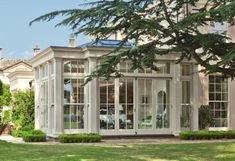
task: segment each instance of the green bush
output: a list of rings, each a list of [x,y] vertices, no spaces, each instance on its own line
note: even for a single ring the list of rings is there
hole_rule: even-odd
[[[34,92],[29,90],[25,91],[17,91],[13,93],[12,102],[11,107],[12,105],[12,121],[17,129],[20,128],[25,128],[34,129]]]
[[[32,135],[30,134],[35,135],[46,134],[44,133],[43,132],[39,130],[35,130],[24,128],[21,129],[17,130],[13,130],[11,133],[12,136],[17,137],[23,137],[27,135]]]
[[[27,134],[23,136],[23,140],[26,142],[45,142],[46,140],[46,134]]]
[[[11,133],[12,136],[17,137],[22,137],[26,135],[26,134],[30,134],[31,132],[31,131],[17,130],[12,130]]]
[[[181,132],[179,135],[180,139],[185,140],[201,140],[218,139],[235,139],[235,131],[190,131],[188,132]]]
[[[91,133],[89,134],[61,134],[58,139],[59,139],[59,142],[64,143],[84,143],[99,142],[101,141],[101,136],[99,134]]]
[[[10,122],[11,120],[11,110],[5,110],[3,116],[3,123],[6,124]]]
[[[206,129],[206,127],[207,127],[212,123],[213,119],[211,109],[212,108],[208,105],[201,105],[201,107],[199,109],[199,129],[204,130],[202,129]]]

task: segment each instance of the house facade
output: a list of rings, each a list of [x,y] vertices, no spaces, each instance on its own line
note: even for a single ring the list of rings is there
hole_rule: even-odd
[[[35,128],[43,130],[50,136],[57,136],[63,133],[99,133],[102,135],[144,135],[169,134],[176,135],[183,130],[198,130],[198,110],[201,105],[211,105],[213,116],[213,123],[210,128],[216,130],[224,130],[235,129],[235,112],[235,100],[231,98],[235,93],[235,82],[230,80],[223,80],[221,76],[216,74],[207,76],[197,72],[201,68],[193,61],[184,61],[180,64],[175,63],[179,56],[177,53],[158,57],[159,63],[158,62],[159,71],[153,71],[149,69],[131,71],[129,67],[129,62],[121,62],[118,67],[124,76],[120,78],[106,80],[103,78],[97,78],[89,82],[83,87],[85,76],[90,74],[99,63],[100,56],[108,53],[117,47],[119,41],[115,40],[101,40],[98,42],[94,42],[78,47],[73,46],[67,47],[60,47],[52,46],[34,56],[31,60],[32,65],[35,71]],[[127,42],[122,50],[131,47]]]
[[[34,74],[33,69],[31,65],[23,61],[20,61],[12,65],[5,68],[4,69],[3,71],[9,80],[10,91],[13,92],[19,90],[23,91],[29,89],[30,89],[30,83],[34,78]]]

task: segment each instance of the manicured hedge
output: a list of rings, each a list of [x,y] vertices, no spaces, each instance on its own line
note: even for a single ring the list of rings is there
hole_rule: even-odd
[[[91,133],[89,134],[61,134],[58,139],[60,141],[58,142],[65,143],[84,143],[99,142],[101,141],[101,136],[99,134]]]
[[[201,140],[218,139],[235,139],[235,131],[191,131],[187,132],[181,132],[179,136],[181,138],[179,139],[188,140]]]
[[[44,134],[28,134],[24,136],[23,135],[23,140],[26,142],[45,142],[46,140],[46,135]]]
[[[12,136],[17,137],[22,137],[25,142],[42,142],[46,141],[46,134],[39,130],[32,130],[26,129],[22,129],[20,130],[13,130],[11,134]]]

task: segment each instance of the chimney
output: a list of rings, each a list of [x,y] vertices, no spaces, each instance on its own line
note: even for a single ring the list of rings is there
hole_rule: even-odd
[[[75,40],[74,36],[72,36],[69,38],[69,42],[68,47],[72,47],[75,48],[76,46],[76,38]]]
[[[40,53],[40,49],[37,44],[33,49],[34,53],[34,57],[35,56]]]

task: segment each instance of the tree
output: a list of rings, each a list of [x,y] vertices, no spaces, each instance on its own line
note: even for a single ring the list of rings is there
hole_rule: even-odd
[[[0,107],[7,106],[9,106],[11,101],[11,95],[9,85],[7,85],[3,83],[0,81]]]
[[[29,90],[27,91],[18,91],[13,94],[12,105],[12,122],[15,124],[16,128],[28,128],[33,129],[34,127],[34,92]]]
[[[112,75],[117,77],[121,76],[116,65],[121,61],[129,60],[132,62],[131,69],[137,69],[150,68],[158,71],[157,64],[156,55],[163,55],[175,52],[180,53],[179,63],[184,59],[195,59],[197,63],[205,68],[201,71],[207,74],[218,72],[221,73],[226,77],[234,78],[235,74],[235,44],[228,41],[230,39],[223,33],[204,33],[199,29],[206,26],[211,22],[226,22],[230,25],[234,25],[235,5],[235,0],[205,0],[203,5],[199,6],[197,4],[199,0],[107,0],[98,0],[94,2],[83,4],[86,7],[52,12],[39,17],[33,20],[30,25],[37,21],[50,21],[59,16],[64,16],[64,19],[55,26],[69,26],[75,34],[84,33],[88,35],[95,36],[99,39],[104,39],[117,32],[121,32],[124,36],[119,48],[102,57],[101,63],[92,74],[88,77],[88,81],[96,77],[103,76],[108,78]],[[126,41],[142,42],[137,44],[133,48],[123,51],[119,50]],[[188,6],[197,6],[198,11],[193,13],[188,12]],[[162,46],[168,46],[168,48],[162,50]],[[217,63],[211,63],[212,61]]]

